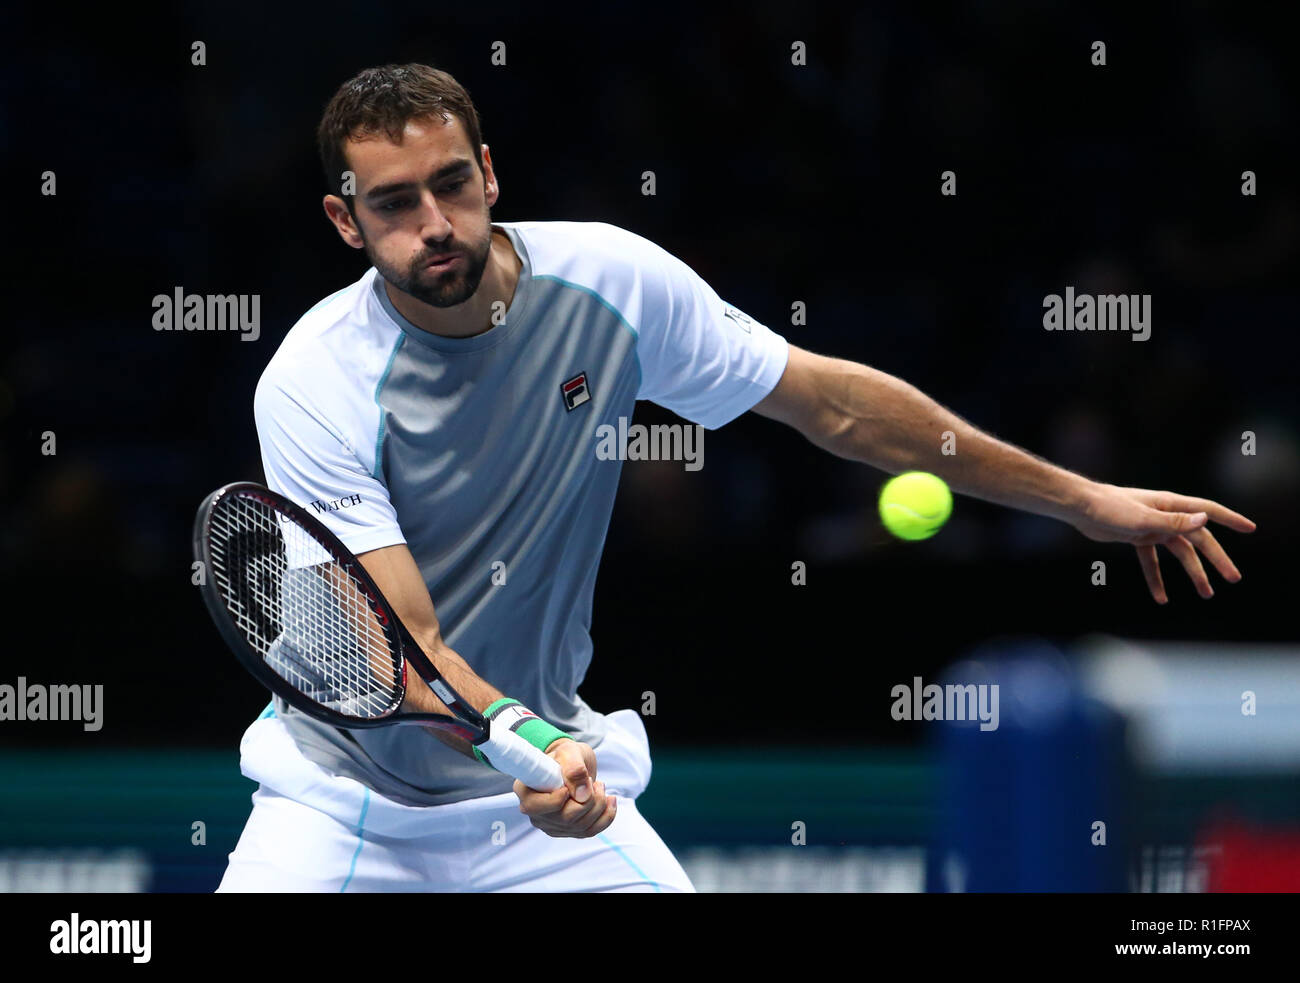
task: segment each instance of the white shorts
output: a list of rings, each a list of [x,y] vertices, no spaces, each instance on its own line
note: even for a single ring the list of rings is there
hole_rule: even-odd
[[[626,709],[607,715],[608,733],[596,751],[598,780],[619,797],[617,819],[603,832],[591,838],[553,838],[533,827],[513,792],[437,806],[417,807],[396,803],[354,780],[331,774],[304,756],[277,716],[260,717],[247,730],[241,742],[241,773],[260,784],[252,797],[253,809],[218,890],[222,892],[626,891],[690,892],[694,889],[683,869],[635,806],[634,800],[647,786],[652,768],[644,723],[635,711]]]

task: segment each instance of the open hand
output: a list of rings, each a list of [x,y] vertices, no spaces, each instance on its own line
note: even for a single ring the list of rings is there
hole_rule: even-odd
[[[1068,520],[1083,534],[1096,542],[1126,542],[1134,545],[1150,592],[1158,604],[1168,602],[1155,547],[1163,545],[1179,560],[1202,598],[1211,598],[1214,593],[1200,558],[1204,556],[1228,582],[1237,583],[1242,575],[1206,526],[1211,520],[1237,532],[1252,532],[1256,527],[1253,521],[1213,501],[1167,492],[1094,483],[1086,495],[1078,514]]]

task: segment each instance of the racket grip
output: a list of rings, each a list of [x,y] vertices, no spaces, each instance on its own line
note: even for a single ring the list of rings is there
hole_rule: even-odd
[[[540,791],[549,791],[563,787],[564,782],[560,768],[554,760],[515,733],[502,718],[491,721],[488,738],[477,747],[494,768],[519,780],[528,787]]]

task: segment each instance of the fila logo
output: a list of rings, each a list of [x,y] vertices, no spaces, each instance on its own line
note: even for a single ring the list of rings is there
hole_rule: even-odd
[[[566,409],[570,411],[591,399],[585,372],[583,372],[562,384],[561,389]]]
[[[748,333],[751,333],[752,319],[738,309],[729,305],[725,305],[724,315],[732,320],[743,330]]]

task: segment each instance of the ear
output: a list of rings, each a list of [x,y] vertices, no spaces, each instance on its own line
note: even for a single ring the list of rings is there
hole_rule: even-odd
[[[485,186],[485,203],[490,207],[494,206],[499,196],[500,191],[491,158],[490,149],[486,143],[481,145]]]
[[[334,226],[345,243],[355,249],[363,249],[364,241],[354,218],[343,199],[336,195],[326,195],[323,200],[323,206],[327,216]]]

